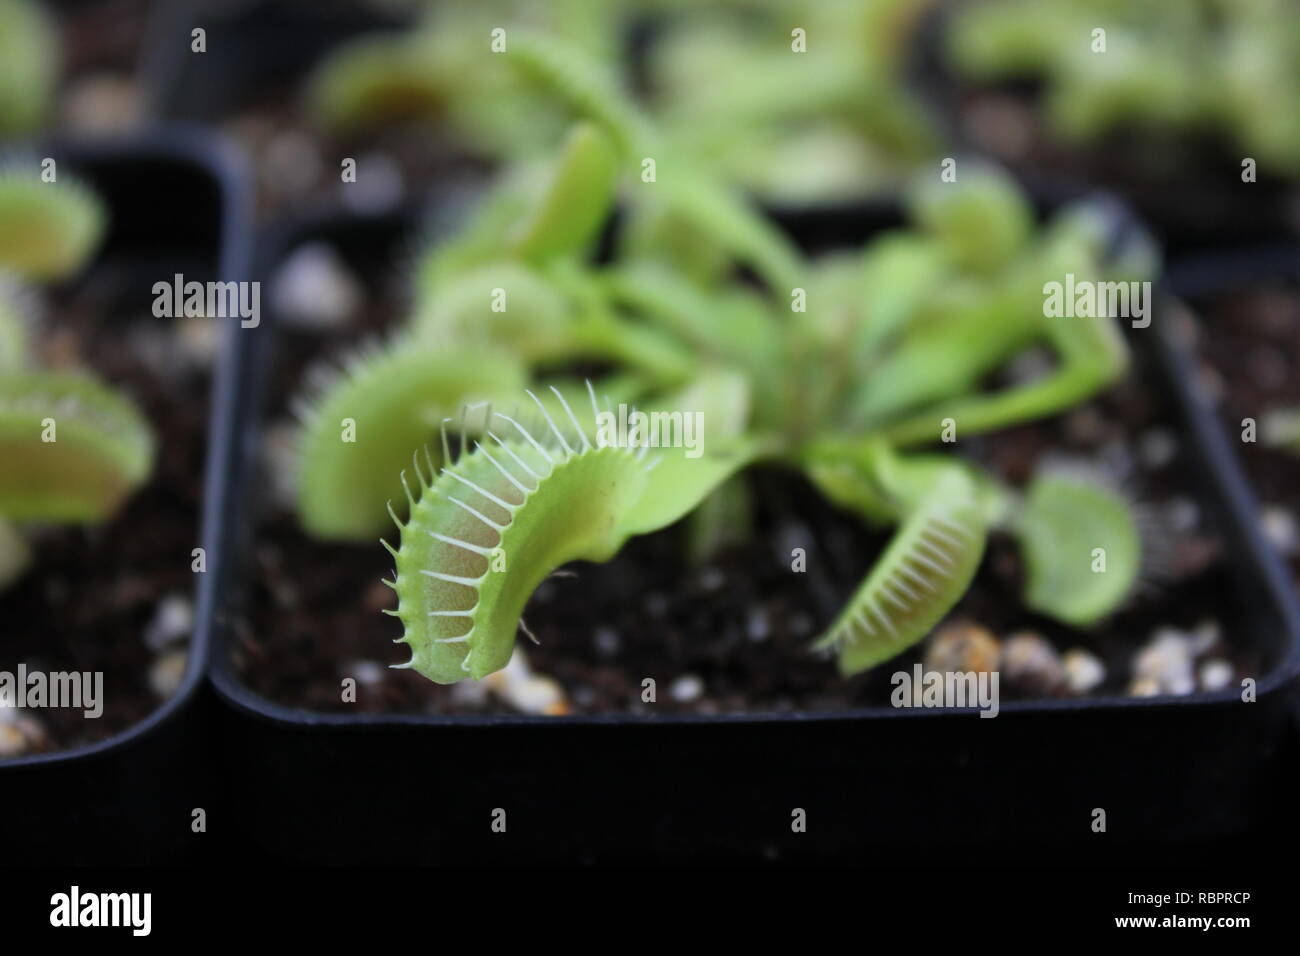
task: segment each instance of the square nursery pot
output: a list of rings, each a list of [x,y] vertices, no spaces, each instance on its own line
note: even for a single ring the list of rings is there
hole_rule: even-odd
[[[0,835],[5,862],[122,864],[191,858],[203,848],[191,826],[193,810],[213,803],[205,719],[212,705],[206,682],[213,573],[191,574],[194,547],[203,546],[210,571],[222,544],[226,457],[207,451],[209,438],[229,433],[211,414],[228,403],[216,399],[238,384],[232,363],[233,328],[218,333],[208,384],[197,378],[188,388],[160,389],[151,399],[155,405],[191,401],[196,390],[202,404],[179,417],[192,428],[162,427],[158,465],[145,493],[150,496],[132,552],[152,568],[173,561],[186,572],[174,589],[191,593],[192,625],[184,670],[171,695],[151,709],[146,718],[108,737],[73,749],[36,753],[0,762]],[[123,319],[151,315],[154,283],[181,274],[204,281],[244,280],[250,259],[242,170],[223,142],[199,131],[177,128],[132,138],[34,145],[31,154],[56,158],[60,175],[76,176],[94,187],[109,209],[109,225],[104,244],[84,275],[102,291],[103,317],[120,320],[122,340],[129,339],[131,327]],[[114,631],[114,639],[139,651],[147,619],[129,642],[126,624]],[[148,527],[154,504],[161,501],[174,529]],[[105,637],[103,631],[71,635],[83,644]],[[0,646],[14,622],[0,620]],[[157,550],[178,547],[184,548],[164,559]],[[40,566],[30,573],[39,586]]]
[[[1238,687],[1180,697],[1059,699],[1005,703],[997,720],[981,720],[973,710],[923,711],[888,708],[712,716],[345,715],[284,706],[250,689],[236,662],[247,612],[257,482],[253,459],[276,355],[293,357],[276,315],[239,338],[237,387],[224,394],[234,405],[220,410],[235,457],[225,528],[232,546],[222,551],[212,676],[224,705],[224,768],[241,837],[275,858],[303,861],[410,862],[883,859],[919,866],[938,851],[973,860],[972,848],[1028,859],[1168,860],[1264,831],[1279,810],[1284,757],[1294,738],[1290,697],[1300,660],[1297,609],[1281,568],[1256,531],[1252,498],[1220,429],[1189,377],[1187,359],[1168,338],[1159,311],[1149,329],[1131,336],[1142,374],[1184,446],[1189,487],[1226,547],[1223,593],[1213,596],[1230,639],[1260,661],[1257,702],[1242,703]],[[306,243],[326,243],[360,275],[372,275],[413,246],[426,222],[409,212],[373,217],[324,213],[277,230],[259,251],[259,273],[265,281],[290,252]],[[898,206],[884,205],[783,216],[784,224],[810,249],[861,241],[901,220]],[[1092,833],[1091,814],[1099,806],[1109,814],[1108,833]],[[807,811],[807,833],[791,833],[794,808]],[[496,808],[507,810],[507,834],[491,832]]]

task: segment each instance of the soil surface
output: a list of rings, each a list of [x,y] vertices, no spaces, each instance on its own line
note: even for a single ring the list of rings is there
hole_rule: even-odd
[[[413,672],[387,668],[407,659],[397,622],[379,612],[395,605],[395,595],[379,581],[391,573],[391,560],[382,548],[318,543],[300,532],[288,499],[261,496],[247,590],[233,615],[235,664],[253,690],[277,702],[319,711],[408,713],[531,712],[563,713],[778,712],[889,704],[890,675],[931,653],[937,637],[868,674],[842,680],[832,662],[809,648],[861,580],[889,538],[825,503],[800,477],[761,469],[750,477],[757,506],[757,534],[699,566],[686,560],[682,524],[633,541],[608,565],[577,564],[545,582],[526,608],[524,619],[539,645],[520,635],[511,674],[479,683],[436,686]],[[1028,628],[1042,638],[1051,657],[1075,648],[1095,657],[1104,674],[1085,690],[1003,679],[1003,700],[1080,693],[1134,693],[1134,659],[1161,630],[1173,629],[1230,678],[1253,673],[1259,662],[1217,629],[1231,591],[1212,528],[1186,482],[1190,472],[1179,434],[1145,383],[1152,378],[1139,366],[1129,380],[1102,398],[1055,419],[960,443],[960,448],[1015,484],[1025,483],[1038,463],[1057,456],[1082,459],[1136,499],[1153,533],[1141,588],[1124,609],[1096,632],[1075,631],[1020,609],[1021,565],[1015,543],[999,537],[992,542],[974,586],[949,617],[949,623],[976,622],[995,641]],[[288,401],[311,363],[342,352],[391,323],[401,309],[401,276],[362,273],[369,301],[353,325],[327,333],[285,332],[273,365],[268,408],[282,447]],[[806,573],[792,573],[790,551],[799,546],[808,554]],[[642,679],[656,680],[657,703],[641,702]],[[351,676],[359,685],[356,702],[343,701],[342,682]],[[551,693],[534,694],[539,675]],[[522,648],[528,671],[517,667]]]
[[[1242,439],[1245,418],[1261,422],[1270,411],[1300,407],[1300,282],[1279,278],[1233,294],[1207,296],[1189,303],[1201,320],[1195,337],[1203,384],[1217,403],[1230,438]],[[1300,454],[1242,440],[1236,447],[1260,504],[1265,533],[1288,561],[1300,582]]]

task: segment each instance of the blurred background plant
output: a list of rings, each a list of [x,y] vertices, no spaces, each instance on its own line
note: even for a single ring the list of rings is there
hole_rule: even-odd
[[[98,248],[105,230],[106,212],[96,194],[73,179],[45,183],[40,164],[31,157],[25,163],[13,159],[0,172],[0,462],[0,588],[18,579],[32,558],[24,530],[47,524],[104,522],[149,475],[155,451],[152,430],[131,401],[83,369],[47,368],[41,356],[47,341],[37,333],[42,297],[34,284],[62,282],[78,274]]]
[[[1255,158],[1263,169],[1292,178],[1300,176],[1300,5],[1286,0],[1153,0],[1137,3],[1120,0],[987,0],[952,4],[944,40],[945,57],[960,75],[979,82],[1030,81],[1041,85],[1043,106],[1051,131],[1068,144],[1095,143],[1120,129],[1168,149],[1171,137],[1196,133],[1217,140],[1225,151]],[[1104,29],[1104,48],[1099,50],[1094,30]]]
[[[411,119],[448,126],[469,150],[494,160],[523,158],[545,149],[562,130],[564,115],[500,57],[483,55],[494,30],[502,30],[500,52],[508,52],[510,35],[535,30],[558,36],[638,92],[641,105],[655,118],[666,139],[728,179],[771,201],[799,202],[853,199],[893,182],[937,148],[937,135],[922,105],[903,83],[911,33],[925,0],[866,0],[820,3],[803,0],[735,0],[711,5],[665,1],[597,3],[569,0],[548,4],[496,0],[472,5],[433,4],[409,32],[361,37],[339,48],[321,64],[309,84],[310,111],[328,131],[353,131]]]

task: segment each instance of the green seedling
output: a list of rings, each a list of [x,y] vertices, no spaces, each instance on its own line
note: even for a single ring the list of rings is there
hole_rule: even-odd
[[[53,26],[39,4],[30,0],[0,0],[0,137],[14,136],[29,133],[40,127],[50,110],[59,66],[59,54],[57,37]]]
[[[507,663],[529,596],[546,576],[569,561],[609,561],[627,539],[686,519],[697,553],[744,530],[743,469],[757,462],[801,471],[833,503],[871,525],[895,528],[891,541],[817,646],[835,651],[842,673],[857,674],[922,640],[966,592],[992,534],[1015,536],[1026,554],[1026,605],[1068,623],[1086,627],[1116,610],[1131,594],[1142,557],[1129,503],[1102,484],[1042,473],[1023,489],[1010,487],[964,458],[926,448],[1062,413],[1122,376],[1128,357],[1114,317],[1048,318],[1043,283],[1054,277],[1128,278],[1150,260],[1136,245],[1112,263],[1102,241],[1104,209],[1073,206],[1038,228],[1017,186],[998,170],[968,165],[956,183],[918,183],[909,200],[911,223],[859,250],[809,262],[778,229],[732,193],[712,190],[712,175],[665,147],[657,184],[639,180],[641,158],[663,138],[610,81],[577,54],[537,37],[516,37],[510,56],[569,112],[575,125],[558,159],[543,175],[509,175],[457,235],[430,250],[421,264],[411,334],[389,359],[486,347],[514,357],[513,371],[533,384],[510,395],[507,382],[458,357],[439,373],[413,358],[409,380],[397,374],[348,376],[317,401],[331,411],[305,430],[304,487],[315,489],[302,515],[309,528],[327,511],[357,517],[356,538],[367,533],[399,470],[394,586],[411,667],[438,683],[482,677]],[[368,416],[373,430],[394,429],[381,457],[339,442],[337,420],[348,408]],[[1030,349],[1055,355],[1055,368],[1035,380],[997,386],[996,377]],[[601,221],[621,189],[621,233],[614,250],[597,253]],[[682,260],[683,235],[711,266],[698,271]],[[617,427],[617,414],[642,414],[636,427]],[[410,414],[407,402],[430,402],[433,414]],[[664,432],[652,442],[649,423],[656,414]],[[459,416],[446,407],[465,398]]]
[[[95,194],[75,180],[62,177],[52,183],[43,181],[38,170],[25,164],[12,163],[0,169],[0,267],[36,282],[58,281],[81,271],[98,246],[104,233],[106,217],[102,203]]]

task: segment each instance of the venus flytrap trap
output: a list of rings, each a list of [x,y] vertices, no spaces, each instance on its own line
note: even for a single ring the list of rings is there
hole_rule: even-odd
[[[105,212],[98,198],[87,188],[74,179],[46,181],[33,163],[10,161],[0,166],[0,262],[9,270],[32,281],[42,282],[55,281],[76,273],[99,244],[105,228]]]
[[[485,676],[509,662],[526,600],[550,573],[573,560],[608,561],[629,537],[665,527],[692,509],[709,491],[746,461],[745,451],[696,463],[681,456],[661,469],[665,457],[648,458],[647,448],[598,445],[594,426],[600,410],[591,390],[591,418],[582,422],[557,388],[552,392],[565,417],[558,417],[533,392],[544,427],[529,428],[516,417],[485,410],[483,430],[492,437],[433,478],[425,475],[417,457],[412,467],[419,487],[410,501],[410,521],[400,523],[401,547],[391,550],[397,565],[392,585],[400,598],[397,612],[413,655],[407,665],[440,684]],[[500,438],[491,427],[494,422],[510,437]]]
[[[457,414],[465,401],[517,393],[526,382],[523,364],[513,356],[482,350],[441,350],[399,339],[350,355],[342,370],[318,371],[312,392],[299,401],[298,415],[302,424],[297,455],[298,511],[305,528],[318,537],[345,540],[371,540],[388,524],[386,502],[400,491],[397,474],[410,455],[447,416]]]
[[[126,399],[84,373],[26,372],[0,376],[0,454],[7,463],[0,481],[0,513],[14,520],[69,523],[98,522],[112,514],[130,491],[144,480],[150,470],[154,448],[149,426]]]

